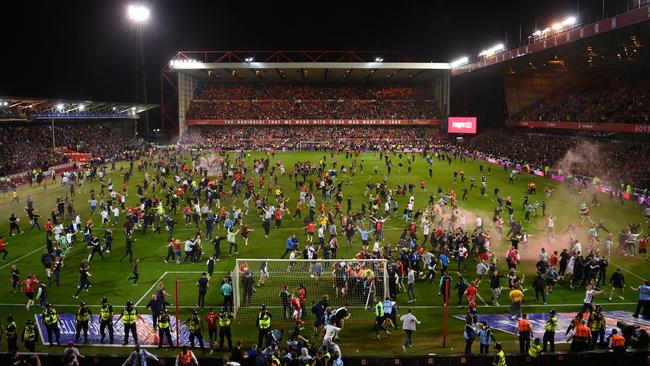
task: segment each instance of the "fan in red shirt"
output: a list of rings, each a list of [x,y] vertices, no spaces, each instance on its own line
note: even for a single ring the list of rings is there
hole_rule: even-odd
[[[290,300],[291,305],[294,309],[292,317],[296,320],[301,319],[302,315],[302,308],[299,297],[298,299],[293,293],[292,296]]]
[[[5,247],[5,245],[4,236],[1,236],[0,234],[0,253],[3,253],[3,261],[5,260],[8,254],[8,252]]]
[[[467,289],[465,291],[465,295],[468,301],[468,303],[475,302],[475,300],[477,293],[477,288],[474,282],[475,281],[471,281]]]
[[[553,254],[550,258],[549,261],[549,265],[553,267],[555,267],[557,265],[558,261],[558,255],[557,257],[558,252],[556,251],[555,250]]]
[[[23,291],[27,297],[28,299],[26,307],[29,312],[30,307],[34,304],[34,293],[35,289],[38,285],[39,281],[35,278],[33,272],[28,278],[23,281],[22,285]]]
[[[219,315],[214,312],[213,309],[209,309],[211,310],[206,315],[206,321],[208,329],[209,334],[210,346],[213,347],[217,340],[217,326]]]

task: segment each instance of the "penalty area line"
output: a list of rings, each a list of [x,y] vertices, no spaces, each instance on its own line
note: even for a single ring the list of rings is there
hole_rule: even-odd
[[[138,306],[142,301],[154,288],[167,274],[169,272],[165,271],[151,286],[140,298],[134,305],[134,306]]]

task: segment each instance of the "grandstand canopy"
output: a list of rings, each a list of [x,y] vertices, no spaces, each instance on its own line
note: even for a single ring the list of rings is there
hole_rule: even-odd
[[[402,54],[393,52],[317,51],[277,51],[273,52],[245,51],[183,51],[177,53],[169,62],[168,71],[182,72],[197,78],[230,81],[342,81],[346,80],[359,81],[387,81],[392,80],[405,81],[426,80],[450,71],[449,63],[421,62],[412,62]]]
[[[75,100],[40,98],[13,97],[9,96],[5,97],[0,96],[0,121],[26,121],[44,119],[137,119],[139,114],[146,111],[158,107],[154,104],[145,104],[91,101],[85,100]]]
[[[647,47],[650,42],[650,5],[646,3],[640,7],[600,20],[577,25],[562,32],[532,41],[529,44],[505,50],[492,56],[479,58],[470,63],[454,69],[451,75],[482,76],[496,76],[548,70],[561,71],[594,71],[620,68],[647,67],[650,63],[650,52]]]

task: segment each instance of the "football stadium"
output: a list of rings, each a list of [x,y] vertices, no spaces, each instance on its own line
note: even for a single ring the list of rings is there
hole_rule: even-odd
[[[650,261],[647,251],[650,215],[650,3],[646,0],[465,4],[449,2],[382,4],[233,4],[205,2],[94,2],[49,4],[32,2],[11,5],[24,25],[2,24],[6,49],[0,93],[0,271],[6,279],[0,286],[0,363],[4,365],[249,365],[253,366],[432,365],[645,365],[650,363]],[[40,34],[38,42],[25,39],[26,27]]]

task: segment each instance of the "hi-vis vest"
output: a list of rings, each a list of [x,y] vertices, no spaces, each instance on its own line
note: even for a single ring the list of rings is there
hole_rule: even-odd
[[[496,355],[498,358],[497,366],[507,366],[505,355],[503,351],[501,349]]]
[[[611,336],[613,349],[614,348],[623,347],[625,346],[625,338],[622,336],[618,334],[616,334]]]
[[[105,321],[110,319],[111,317],[110,304],[106,304],[108,305],[103,305],[100,309],[100,313],[101,319]]]
[[[593,319],[590,325],[590,330],[591,328],[592,332],[596,332],[600,330],[601,327],[604,322],[604,318],[603,317],[598,315],[594,315]]]
[[[75,320],[78,322],[87,322],[89,319],[89,314],[88,310],[82,312],[82,309],[79,309],[77,312]]]
[[[542,348],[542,346],[540,343],[536,343],[534,342],[530,344],[530,347],[528,351],[529,356],[530,356],[533,358],[537,358],[539,355]]]
[[[224,327],[230,327],[231,321],[229,314],[225,313],[227,314],[222,314],[219,318],[219,326]]]
[[[178,356],[180,362],[179,363],[179,364],[184,365],[190,365],[192,361],[192,352],[191,350],[187,350],[185,354],[181,351]]]
[[[52,313],[50,314],[46,311],[44,315],[44,317],[46,325],[52,325],[57,323],[58,321],[58,316],[55,309],[53,307],[52,309]]]
[[[34,327],[35,326],[31,325],[25,328],[24,338],[25,342],[31,342],[35,340],[35,334]]]
[[[574,339],[577,338],[582,341],[586,341],[589,336],[590,336],[590,332],[589,328],[583,325],[578,325],[575,330]]]
[[[544,325],[545,326],[545,330],[551,332],[555,332],[557,328],[557,326],[558,318],[555,316],[553,316],[547,320]]]
[[[258,316],[259,328],[264,330],[270,328],[271,324],[271,320],[270,316],[266,313],[264,313],[260,312]]]
[[[190,332],[200,332],[201,330],[201,324],[200,320],[196,318],[192,318],[190,321],[190,325],[189,326]]]
[[[170,317],[167,315],[162,315],[159,317],[158,324],[159,328],[164,329],[166,329],[170,327]]]
[[[376,317],[380,317],[384,316],[384,309],[383,304],[382,302],[378,302],[375,306],[375,313]]]
[[[135,324],[136,320],[137,311],[133,308],[130,312],[125,308],[123,311],[122,315],[122,319],[123,323],[124,324],[128,325]]]

